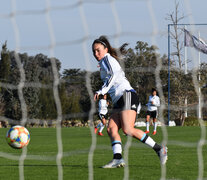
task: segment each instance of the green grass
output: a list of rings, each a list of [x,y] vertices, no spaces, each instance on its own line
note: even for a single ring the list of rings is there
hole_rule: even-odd
[[[168,152],[169,159],[166,166],[167,168],[167,172],[166,179],[193,180],[197,179],[198,175],[198,167],[197,144],[201,135],[200,127],[168,127]],[[57,147],[56,134],[56,129],[50,128],[30,128],[31,140],[27,150],[27,157],[24,163],[24,176],[25,180],[58,180],[58,174],[56,162]],[[64,180],[83,180],[88,179],[88,154],[91,143],[90,128],[62,128],[62,134],[63,150],[64,154],[62,159],[63,175]],[[129,179],[150,180],[156,180],[160,179],[161,173],[161,169],[158,158],[153,150],[137,140],[133,139],[129,152]],[[112,153],[109,138],[104,130],[105,137],[101,137],[97,136],[97,143],[94,155],[93,167],[95,180],[119,180],[124,178],[124,168],[112,169],[102,169],[101,166],[109,162],[112,158]],[[6,144],[5,136],[7,129],[0,129],[0,179],[19,180],[19,161],[5,158],[3,153],[7,153],[17,159],[20,157],[22,150],[13,149]],[[203,148],[204,175],[203,178],[207,180],[207,143]],[[154,140],[161,144],[162,140],[162,132],[159,127],[157,136],[151,136]],[[126,143],[127,137],[120,131],[122,137],[123,147]]]

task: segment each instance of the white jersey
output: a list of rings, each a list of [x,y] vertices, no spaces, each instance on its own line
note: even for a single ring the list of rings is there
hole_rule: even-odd
[[[115,58],[113,58],[108,52],[99,62],[100,68],[100,72],[101,78],[103,82],[104,83],[102,87],[97,93],[100,94],[105,95],[103,94],[109,93],[112,99],[113,104],[117,102],[122,95],[124,94],[125,90],[129,90],[133,89],[130,84],[128,80],[126,79],[125,74],[120,65]]]
[[[160,98],[159,97],[155,95],[156,96],[149,96],[149,100],[147,105],[148,107],[148,111],[156,111],[160,105]],[[153,101],[153,105],[152,103]]]
[[[107,101],[104,99],[100,99],[99,102],[99,114],[101,114],[106,115],[108,111],[107,107],[108,107]]]

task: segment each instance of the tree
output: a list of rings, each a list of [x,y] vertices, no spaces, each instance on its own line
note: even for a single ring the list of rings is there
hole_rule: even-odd
[[[53,90],[51,89],[40,89],[39,102],[39,111],[38,118],[43,119],[56,119],[57,115],[56,107],[53,95]]]
[[[173,31],[170,32],[170,38],[172,39],[171,43],[174,51],[175,52],[171,53],[174,59],[169,59],[173,62],[172,66],[173,65],[170,76],[170,85],[171,93],[170,91],[171,96],[170,99],[171,107],[175,107],[175,108],[171,110],[172,117],[179,120],[181,125],[183,125],[185,120],[186,104],[186,100],[188,100],[188,104],[195,100],[196,99],[192,98],[192,94],[195,93],[194,89],[192,85],[192,79],[190,76],[190,74],[186,74],[183,69],[183,68],[185,64],[184,59],[182,53],[183,46],[183,42],[180,41],[180,37],[182,36],[183,32],[184,31],[180,28],[179,23],[186,17],[183,15],[180,16],[179,9],[179,5],[180,4],[175,1],[175,11],[169,14],[168,13],[167,20],[168,20],[172,23]]]
[[[39,54],[35,56],[36,57],[31,58],[28,65],[30,64],[31,68],[33,68],[27,76],[28,77],[30,77],[30,82],[40,83],[42,83],[40,84],[46,88],[41,88],[37,89],[36,96],[38,96],[34,99],[38,100],[39,101],[35,101],[35,105],[37,108],[36,116],[41,119],[56,119],[57,115],[56,106],[54,98],[53,89],[53,84],[54,80],[52,68],[51,59],[46,56],[42,54]],[[57,66],[59,72],[60,69],[60,63],[58,59],[55,59]]]
[[[5,42],[2,47],[1,55],[0,68],[0,81],[4,83],[8,81],[8,79],[10,72],[10,62],[11,64],[10,60],[9,53],[7,49],[7,42]],[[4,96],[6,93],[6,89],[1,87],[0,88],[0,114],[3,115],[4,115],[5,109],[5,105]]]
[[[18,57],[22,64],[24,69],[25,77],[25,86],[23,89],[23,93],[25,101],[27,105],[28,118],[45,118],[47,119],[56,118],[56,108],[53,95],[53,88],[52,90],[54,80],[52,68],[51,59],[46,56],[42,54],[38,54],[35,56],[29,56],[25,53],[21,54],[21,53],[16,54],[14,51],[8,51],[6,47],[6,42],[2,47],[1,55],[0,68],[1,71],[0,76],[0,81],[6,84],[0,89],[3,98],[5,113],[4,111],[4,116],[13,119],[17,120],[21,119],[21,107],[18,94],[17,86],[20,81],[20,74],[16,59]],[[59,72],[60,69],[60,63],[58,59],[55,59],[57,66]],[[7,85],[11,85],[17,88],[11,88]]]
[[[71,112],[76,113],[78,112],[84,115],[77,117],[76,118],[86,121],[88,120],[88,115],[91,106],[90,99],[86,86],[86,81],[85,77],[87,72],[85,70],[75,69],[66,69],[63,71],[62,78],[62,83],[66,83],[65,84],[66,93],[69,98],[68,108],[70,109],[70,114]]]
[[[69,105],[70,107],[70,100],[68,95],[67,94],[66,85],[64,81],[61,81],[61,83],[59,87],[60,101],[61,101],[62,111],[64,117],[67,118],[67,116],[70,112]]]
[[[9,53],[7,49],[7,43],[6,41],[4,45],[3,43],[1,54],[0,69],[0,78],[1,82],[7,82],[10,72],[10,65],[11,65]]]
[[[0,95],[0,116],[3,116],[4,114],[5,109],[4,106],[3,97],[1,93]]]
[[[179,13],[179,2],[178,4],[175,0],[175,11],[167,15],[169,17],[165,18],[170,21],[171,23],[172,21],[173,27],[172,25],[174,32],[170,32],[170,36],[174,41],[173,40],[172,44],[175,49],[175,52],[173,53],[177,58],[178,64],[180,69],[182,69],[184,64],[182,58],[182,52],[181,54],[183,47],[183,43],[180,42],[180,36],[181,36],[183,32],[180,28],[178,24],[181,23],[179,22],[185,18],[185,16],[184,15],[180,16]]]
[[[81,111],[79,103],[80,99],[80,97],[81,96],[77,95],[74,91],[69,98],[69,102],[70,102],[68,109],[69,109],[70,113],[75,114],[76,113],[80,113]]]
[[[207,105],[206,107],[207,101],[207,65],[206,63],[202,63],[200,66],[200,79],[201,77],[200,83],[200,87],[202,87],[201,89],[203,96],[204,101],[203,104],[204,102],[203,113],[203,119],[207,120]]]
[[[151,92],[151,88],[156,87],[155,77],[155,74],[154,74],[157,63],[156,62],[156,58],[160,56],[160,55],[156,53],[157,47],[153,46],[149,46],[147,42],[138,41],[135,46],[134,50],[130,48],[127,53],[125,60],[124,58],[126,76],[127,78],[130,82],[133,88],[138,92],[140,100],[143,104],[146,104],[148,96]]]

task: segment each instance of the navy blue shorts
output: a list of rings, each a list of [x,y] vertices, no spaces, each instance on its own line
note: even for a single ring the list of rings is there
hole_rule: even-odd
[[[99,116],[102,121],[103,118],[107,119],[108,118],[107,114],[103,115],[105,114],[100,114],[99,112]]]
[[[148,115],[152,118],[157,118],[158,113],[156,109],[155,111],[147,111],[147,115]]]
[[[137,112],[139,103],[139,99],[137,94],[135,90],[131,90],[129,91],[125,91],[123,95],[120,98],[114,105],[113,108],[113,112],[117,112],[125,110],[133,110]]]

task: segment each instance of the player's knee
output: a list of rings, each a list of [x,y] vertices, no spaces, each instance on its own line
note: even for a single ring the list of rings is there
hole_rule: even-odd
[[[113,136],[111,135],[115,134],[115,130],[114,132],[113,128],[108,127],[107,130],[108,135]]]
[[[118,133],[118,131],[116,129],[108,127],[107,130],[108,135],[111,137],[115,137]]]
[[[106,121],[107,120],[103,119],[102,120],[103,125],[106,125]]]
[[[127,133],[127,130],[126,132],[123,128],[122,130],[125,135],[129,135]]]
[[[112,131],[110,127],[107,127],[107,131],[108,135],[110,135]]]
[[[123,133],[127,135],[132,136],[132,129],[130,128],[122,128]]]

